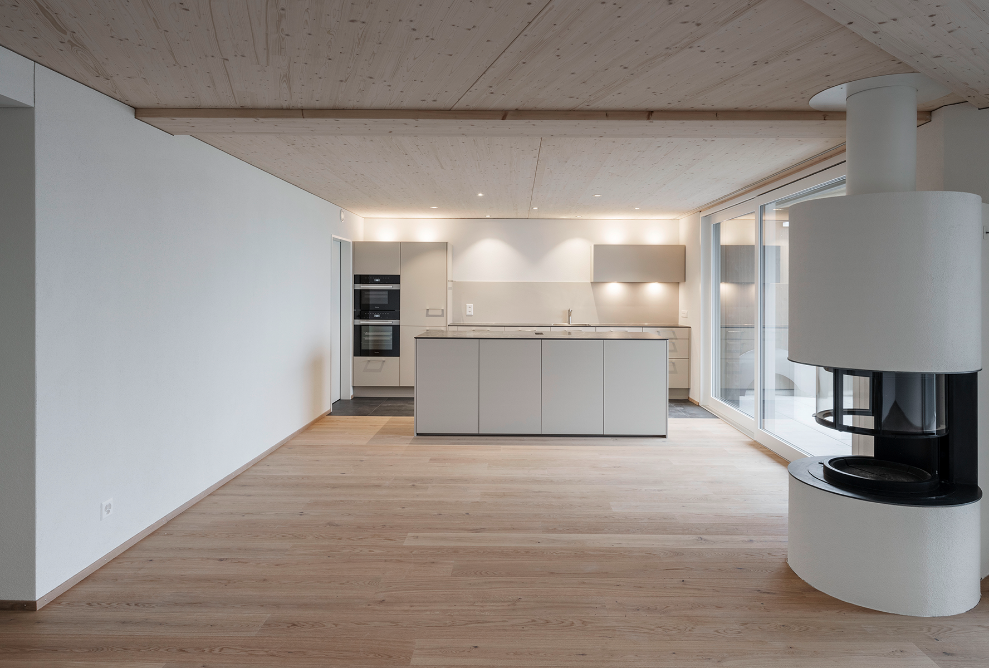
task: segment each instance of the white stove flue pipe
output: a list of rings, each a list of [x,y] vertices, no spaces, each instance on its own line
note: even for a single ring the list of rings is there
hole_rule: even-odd
[[[885,192],[907,192],[916,190],[917,134],[917,91],[913,86],[896,85],[872,88],[849,95],[846,101],[847,106],[846,135],[847,195],[855,195]]]

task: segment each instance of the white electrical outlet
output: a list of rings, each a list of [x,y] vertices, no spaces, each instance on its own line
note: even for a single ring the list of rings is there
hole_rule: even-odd
[[[682,309],[680,314],[682,319],[683,317],[684,319],[688,318],[688,310],[684,309]]]
[[[466,315],[469,316],[473,316],[474,314],[473,304],[466,304]]]
[[[112,498],[104,501],[100,504],[101,517],[101,521],[106,518],[110,516],[113,512],[114,502]]]

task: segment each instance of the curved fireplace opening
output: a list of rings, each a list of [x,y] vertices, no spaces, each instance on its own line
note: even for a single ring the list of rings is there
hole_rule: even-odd
[[[824,482],[841,489],[869,496],[911,496],[914,503],[939,503],[938,498],[954,492],[958,486],[974,485],[977,453],[977,374],[946,374],[860,370],[829,367],[833,382],[818,388],[818,409],[814,417],[819,424],[835,430],[872,437],[873,456],[854,455],[823,459],[819,475]]]
[[[823,475],[826,482],[839,487],[883,494],[930,494],[938,488],[939,480],[932,473],[920,468],[899,462],[885,460],[864,456],[846,456],[833,458],[824,462]]]

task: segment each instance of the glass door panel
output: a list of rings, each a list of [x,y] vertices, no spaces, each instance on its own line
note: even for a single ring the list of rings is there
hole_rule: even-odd
[[[817,406],[818,395],[827,396],[832,388],[831,374],[822,368],[795,363],[788,360],[789,207],[799,202],[826,197],[845,195],[844,183],[842,179],[762,206],[762,323],[761,374],[762,399],[761,406],[762,429],[811,455],[851,454],[852,442],[850,434],[839,432],[817,424],[813,414],[822,407]],[[855,388],[850,385],[847,389],[846,405],[850,405]]]
[[[754,417],[755,382],[756,250],[756,220],[753,212],[714,225],[714,270],[716,275],[714,296],[716,317],[715,340],[714,397],[749,416]]]

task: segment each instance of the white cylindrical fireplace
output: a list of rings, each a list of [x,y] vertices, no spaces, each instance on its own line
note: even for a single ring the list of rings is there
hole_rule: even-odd
[[[979,601],[979,540],[976,373],[981,367],[982,201],[977,195],[955,192],[915,192],[917,102],[937,98],[946,92],[922,75],[894,75],[853,82],[819,93],[810,103],[820,109],[847,108],[847,196],[796,203],[790,212],[789,360],[828,369],[834,381],[832,406],[814,414],[819,425],[874,438],[875,457],[811,457],[790,463],[789,565],[807,583],[837,598],[878,610],[916,616],[951,615],[970,609]],[[859,382],[869,390],[846,405],[845,380]]]

